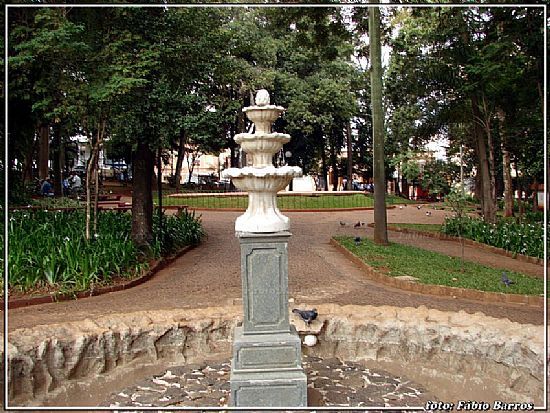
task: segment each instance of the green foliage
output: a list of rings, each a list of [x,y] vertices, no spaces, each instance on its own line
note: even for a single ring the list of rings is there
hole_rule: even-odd
[[[448,193],[451,188],[450,184],[458,176],[458,165],[438,159],[429,158],[426,162],[426,159],[422,157],[422,153],[416,153],[411,151],[407,151],[396,155],[391,160],[389,164],[395,168],[399,168],[401,175],[410,182],[415,181],[423,188],[436,195]]]
[[[450,206],[456,217],[462,218],[464,216],[467,205],[467,198],[464,193],[460,191],[455,189],[455,190],[448,194],[445,198],[445,202]]]
[[[485,141],[490,131],[494,146],[487,148],[494,153],[496,161],[495,175],[500,176],[502,164],[499,160],[501,138],[511,154],[512,160],[530,184],[535,177],[542,182],[543,160],[543,121],[542,117],[543,47],[542,35],[545,27],[540,8],[518,8],[478,7],[459,8],[443,7],[392,9],[393,21],[399,24],[399,31],[389,39],[392,52],[386,75],[386,101],[389,108],[389,152],[401,153],[421,147],[433,137],[444,136],[449,140],[448,155],[455,155],[463,146],[466,173],[470,173],[479,156],[475,138],[482,127]],[[506,113],[506,121],[502,131],[508,138],[502,137],[494,116],[500,108]],[[473,108],[480,114],[473,116]]]
[[[83,208],[83,204],[79,201],[71,198],[65,197],[57,198],[44,198],[36,199],[32,201],[32,205],[40,207],[43,209],[68,208]]]
[[[439,233],[441,230],[442,225],[438,224],[421,224],[401,223],[393,223],[389,225],[402,229],[409,229],[419,231]]]
[[[543,293],[543,279],[507,270],[508,277],[516,282],[507,288],[501,281],[502,269],[489,268],[472,262],[465,262],[463,271],[460,259],[402,244],[392,243],[388,246],[378,246],[368,239],[363,239],[357,247],[352,237],[335,237],[337,241],[372,267],[387,270],[387,274],[391,276],[412,276],[419,279],[419,283],[465,288],[486,291],[519,294],[539,295]]]
[[[85,216],[82,211],[68,212],[54,212],[45,210],[33,211],[13,211],[8,222],[9,250],[8,265],[9,287],[27,291],[36,288],[45,287],[67,291],[80,291],[99,285],[109,283],[114,276],[132,277],[141,273],[148,266],[130,238],[131,226],[131,215],[112,212],[102,212],[99,216],[97,232],[88,243],[84,236]],[[199,220],[189,215],[178,217],[167,217],[166,226],[169,231],[168,238],[171,243],[170,253],[184,245],[198,243],[204,234]],[[161,248],[157,239],[154,249],[160,254]]]
[[[482,220],[469,217],[447,217],[442,228],[443,233],[454,236],[461,236],[467,238],[489,245],[504,249],[512,252],[535,257],[542,258],[544,253],[544,232],[542,223],[518,223],[508,219],[501,219],[495,224],[487,223]]]
[[[159,215],[155,213],[153,219],[153,231],[155,235],[155,243],[154,248],[160,251],[162,255],[168,255],[188,245],[197,245],[205,235],[200,219],[200,217],[195,217],[194,210],[192,213],[186,212],[176,215],[169,215],[163,214],[162,223],[162,235],[161,237],[159,226]]]

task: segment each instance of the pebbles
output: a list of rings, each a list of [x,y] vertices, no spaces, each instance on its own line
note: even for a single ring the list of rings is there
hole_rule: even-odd
[[[324,359],[317,357],[302,356],[303,366],[308,377],[308,400],[311,406],[389,407],[423,407],[427,401],[436,399],[420,386],[403,377],[397,377],[379,369],[369,369],[357,362],[343,362],[336,358]],[[226,407],[229,401],[230,391],[229,377],[230,373],[230,363],[225,362],[183,366],[170,369],[163,374],[143,380],[130,387],[112,394],[102,405],[114,408],[166,407]]]

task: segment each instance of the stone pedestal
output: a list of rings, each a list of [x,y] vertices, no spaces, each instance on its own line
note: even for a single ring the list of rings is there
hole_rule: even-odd
[[[267,406],[272,407],[307,407],[307,378],[301,366],[301,342],[296,330],[289,324],[288,301],[288,240],[291,235],[288,231],[268,234],[250,233],[238,233],[241,246],[241,258],[244,318],[242,327],[235,328],[232,365],[230,381],[232,406],[245,407]]]

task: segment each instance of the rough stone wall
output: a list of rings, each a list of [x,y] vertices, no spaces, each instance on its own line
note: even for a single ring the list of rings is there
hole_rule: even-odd
[[[87,319],[80,322],[40,326],[30,329],[20,329],[9,334],[8,350],[9,364],[8,368],[9,398],[14,405],[45,397],[48,393],[59,391],[72,380],[92,379],[97,376],[107,374],[116,368],[134,363],[151,363],[157,360],[169,360],[185,362],[201,357],[229,356],[231,348],[230,338],[238,319],[235,311],[231,317],[226,309],[139,312],[99,318],[95,320]]]
[[[337,357],[349,360],[370,360],[393,363],[399,367],[393,374],[403,374],[422,382],[418,377],[443,379],[448,382],[462,383],[469,380],[473,387],[477,381],[482,386],[491,386],[491,393],[508,401],[520,400],[533,401],[541,406],[543,399],[544,354],[544,330],[542,326],[524,325],[504,319],[496,319],[479,313],[471,314],[464,312],[444,312],[423,307],[411,308],[356,306],[327,306],[322,310],[335,315],[321,326],[318,346],[312,348],[312,354]]]
[[[292,319],[301,334],[318,334],[320,344],[306,351],[324,356],[336,356],[350,360],[374,360],[382,362],[394,362],[401,366],[404,375],[408,366],[415,365],[427,375],[438,376],[452,381],[468,375],[496,386],[496,393],[508,394],[507,400],[519,397],[542,400],[544,347],[543,340],[544,328],[491,318],[479,313],[474,314],[445,312],[424,308],[406,308],[363,306],[339,306],[330,304],[317,307],[320,317],[308,328],[291,313]],[[190,309],[111,315],[93,320],[87,319],[80,322],[40,326],[10,332],[8,339],[8,369],[10,405],[40,404],[41,400],[66,388],[71,382],[93,380],[98,377],[107,377],[118,369],[166,360],[184,363],[207,358],[230,358],[233,329],[242,319],[242,308],[238,306],[189,310]]]

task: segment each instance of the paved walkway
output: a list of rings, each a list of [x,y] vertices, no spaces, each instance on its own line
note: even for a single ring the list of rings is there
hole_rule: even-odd
[[[292,237],[289,244],[289,285],[290,295],[298,303],[310,304],[321,303],[385,305],[408,307],[424,306],[449,311],[482,312],[489,316],[505,318],[522,323],[543,324],[543,309],[506,304],[489,304],[473,301],[418,294],[380,285],[367,279],[358,267],[335,250],[329,243],[331,236],[345,234],[367,236],[372,236],[372,229],[365,227],[354,229],[353,224],[360,220],[366,223],[373,222],[373,211],[354,211],[348,212],[313,213],[302,212],[287,213],[291,220]],[[46,304],[11,310],[8,315],[9,330],[37,325],[77,320],[113,313],[219,305],[236,302],[241,298],[240,255],[238,240],[234,236],[234,221],[240,212],[202,212],[204,225],[209,236],[201,245],[178,259],[168,268],[161,271],[150,281],[132,289],[74,301]],[[542,275],[543,266],[526,263],[466,246],[465,253],[467,259],[483,262],[488,265]],[[390,240],[436,250],[451,255],[460,256],[460,247],[459,243],[390,232]],[[388,210],[388,222],[442,223],[445,212],[432,210],[432,216],[425,216],[425,209],[407,208]],[[340,221],[349,224],[341,227]]]

